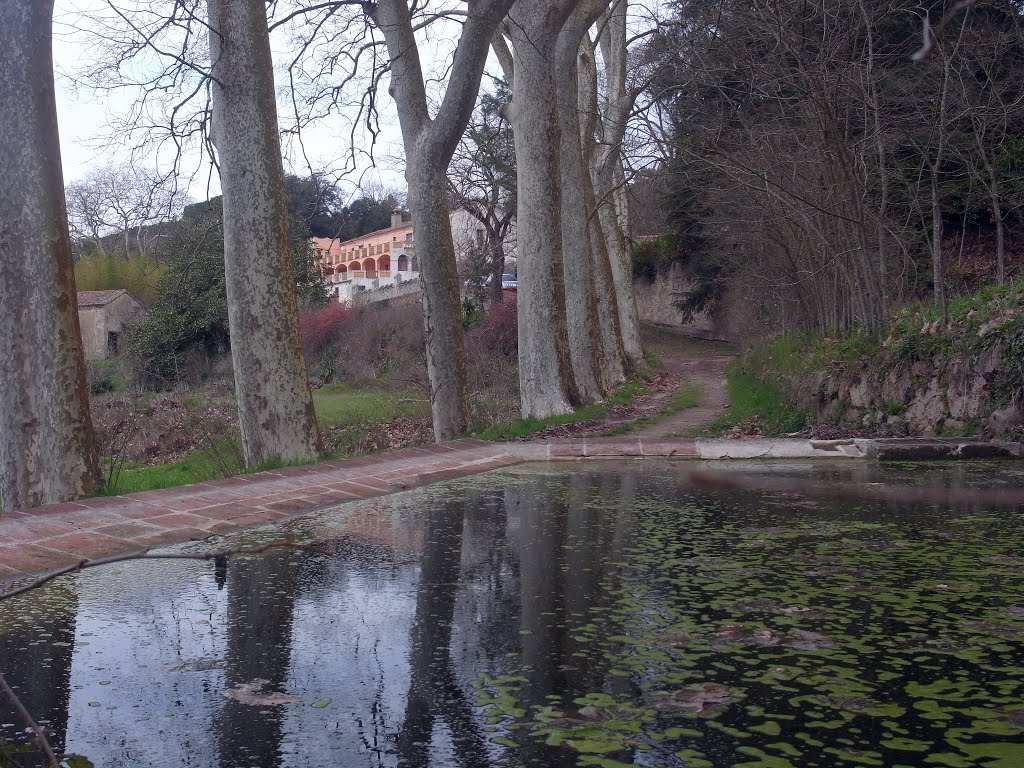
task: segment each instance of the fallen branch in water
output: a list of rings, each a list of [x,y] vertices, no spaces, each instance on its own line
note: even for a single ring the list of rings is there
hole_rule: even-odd
[[[225,565],[230,558],[236,555],[245,555],[260,554],[275,548],[292,548],[329,556],[329,552],[305,545],[286,542],[274,542],[257,547],[240,548],[200,553],[152,553],[149,548],[131,553],[93,559],[85,559],[65,567],[45,574],[28,583],[0,594],[0,602],[36,589],[61,576],[80,571],[114,563],[135,560],[185,560],[214,561],[218,566]]]
[[[684,470],[685,478],[697,488],[716,491],[733,490],[766,491],[805,496],[812,496],[883,502],[894,504],[923,504],[1016,507],[1024,506],[1024,488],[992,489],[957,487],[950,488],[934,485],[915,488],[853,484],[820,483],[801,479],[772,477],[728,471]]]
[[[9,685],[3,675],[0,673],[0,690],[10,702],[27,727],[34,732],[35,738],[40,750],[46,758],[48,768],[60,768],[60,763],[56,756],[47,736]]]

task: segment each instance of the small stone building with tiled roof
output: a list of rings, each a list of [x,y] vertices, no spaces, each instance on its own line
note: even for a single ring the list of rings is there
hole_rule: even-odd
[[[123,289],[99,291],[81,291],[77,293],[78,312],[86,361],[102,360],[117,357],[123,350],[124,333],[130,325],[141,320],[145,313],[143,305]]]

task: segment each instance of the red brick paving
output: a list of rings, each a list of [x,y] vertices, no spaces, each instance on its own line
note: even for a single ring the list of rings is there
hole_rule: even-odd
[[[0,516],[0,582],[73,564],[79,560],[131,552],[158,545],[201,539],[243,527],[259,525],[343,502],[367,498],[524,462],[623,456],[697,456],[693,440],[641,439],[628,437],[500,444],[469,440],[405,449],[392,454],[331,461],[308,467],[297,467],[118,497],[100,497]]]

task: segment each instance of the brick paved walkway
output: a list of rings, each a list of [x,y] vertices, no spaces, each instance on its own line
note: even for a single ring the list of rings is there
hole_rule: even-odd
[[[362,499],[525,462],[596,457],[639,456],[697,457],[694,440],[646,440],[626,437],[531,443],[499,444],[469,440],[412,448],[382,456],[368,456],[236,477],[170,489],[151,491],[117,497],[99,497],[0,517],[0,582],[61,567],[81,560],[132,552],[156,545],[202,539],[223,532],[274,521],[343,502]]]

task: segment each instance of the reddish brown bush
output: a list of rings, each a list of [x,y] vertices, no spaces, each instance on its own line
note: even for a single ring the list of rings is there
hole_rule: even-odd
[[[493,354],[509,362],[516,362],[518,355],[518,324],[517,305],[515,301],[507,301],[492,305],[487,311],[484,321],[480,324],[478,332],[485,346]]]
[[[339,303],[332,302],[326,306],[300,316],[300,334],[304,355],[308,368],[313,372],[321,367],[321,363],[333,356],[335,346],[345,329],[358,316],[358,311]]]

